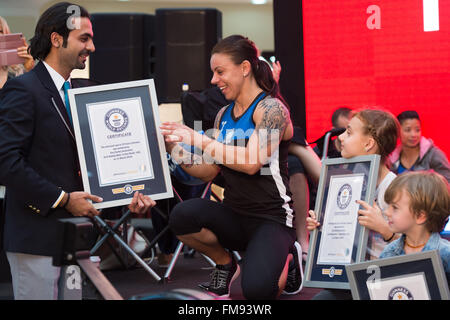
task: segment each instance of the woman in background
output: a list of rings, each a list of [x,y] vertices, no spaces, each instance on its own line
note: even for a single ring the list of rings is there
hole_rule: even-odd
[[[448,182],[450,182],[450,166],[447,158],[443,151],[436,147],[431,139],[424,138],[421,134],[421,124],[419,116],[416,111],[405,111],[396,116],[401,125],[401,143],[392,153],[389,158],[392,164],[391,170],[397,174],[409,171],[424,171],[433,170],[445,177]]]
[[[7,80],[22,74],[30,70],[34,67],[34,60],[28,52],[28,46],[25,38],[22,38],[24,45],[18,48],[17,49],[18,56],[25,59],[24,63],[15,65],[7,66],[0,66],[0,90]],[[11,33],[8,25],[5,19],[0,16],[0,35],[5,35]]]

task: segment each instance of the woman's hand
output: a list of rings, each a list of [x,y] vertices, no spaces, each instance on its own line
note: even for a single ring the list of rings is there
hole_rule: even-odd
[[[314,230],[320,226],[320,224],[316,219],[315,213],[313,210],[309,210],[309,213],[310,217],[307,217],[306,220],[306,227],[309,231],[313,231]]]
[[[164,122],[160,127],[165,140],[166,144],[169,144],[178,142],[182,142],[189,145],[194,145],[194,140],[196,132],[187,126],[179,123],[173,122]],[[201,143],[201,136],[200,141]]]
[[[276,83],[279,83],[280,76],[281,70],[282,70],[281,65],[279,61],[277,61],[272,63],[272,71],[273,77]]]
[[[142,194],[137,191],[136,191],[133,196],[132,201],[129,205],[128,207],[131,212],[137,214],[144,214],[152,207],[156,205],[156,202],[148,196]]]
[[[28,52],[28,46],[26,42],[26,40],[23,36],[22,40],[23,39],[24,46],[22,46],[18,48],[17,49],[18,56],[24,59],[25,59],[25,62],[23,64],[27,72],[31,70],[33,68],[35,63],[33,58]]]

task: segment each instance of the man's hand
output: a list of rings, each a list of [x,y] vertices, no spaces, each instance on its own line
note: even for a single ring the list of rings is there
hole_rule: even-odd
[[[132,202],[130,203],[128,207],[131,212],[137,214],[144,214],[152,207],[156,205],[156,202],[149,197],[142,194],[137,191],[136,191],[133,196]]]
[[[89,199],[95,202],[101,202],[104,200],[97,196],[89,194],[88,192],[71,192],[69,198],[69,194],[66,194],[61,202],[65,207],[65,209],[75,216],[87,216],[92,217],[99,214],[99,211],[95,209],[91,203],[87,200]]]

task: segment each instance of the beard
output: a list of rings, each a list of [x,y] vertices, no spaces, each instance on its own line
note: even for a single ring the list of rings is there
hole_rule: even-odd
[[[74,70],[75,69],[84,69],[86,66],[86,60],[89,56],[90,52],[86,50],[82,50],[77,57],[77,58]],[[86,57],[83,57],[84,56]]]

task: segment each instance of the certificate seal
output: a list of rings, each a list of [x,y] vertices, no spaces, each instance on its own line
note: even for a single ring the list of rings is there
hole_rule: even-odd
[[[332,278],[334,277],[336,273],[335,272],[335,268],[333,267],[330,268],[329,277]]]
[[[129,121],[128,116],[122,109],[118,108],[113,108],[106,113],[105,117],[105,121],[106,127],[110,130],[114,132],[120,132],[126,129],[128,125]]]
[[[388,298],[390,300],[414,300],[413,296],[410,291],[407,288],[399,286],[398,287],[394,287],[389,293]]]
[[[340,209],[344,209],[347,208],[351,201],[352,197],[352,189],[350,185],[349,184],[345,184],[343,185],[342,185],[338,192],[337,199],[337,204]]]
[[[133,186],[132,186],[128,184],[124,186],[124,193],[128,195],[132,193],[133,191]]]

